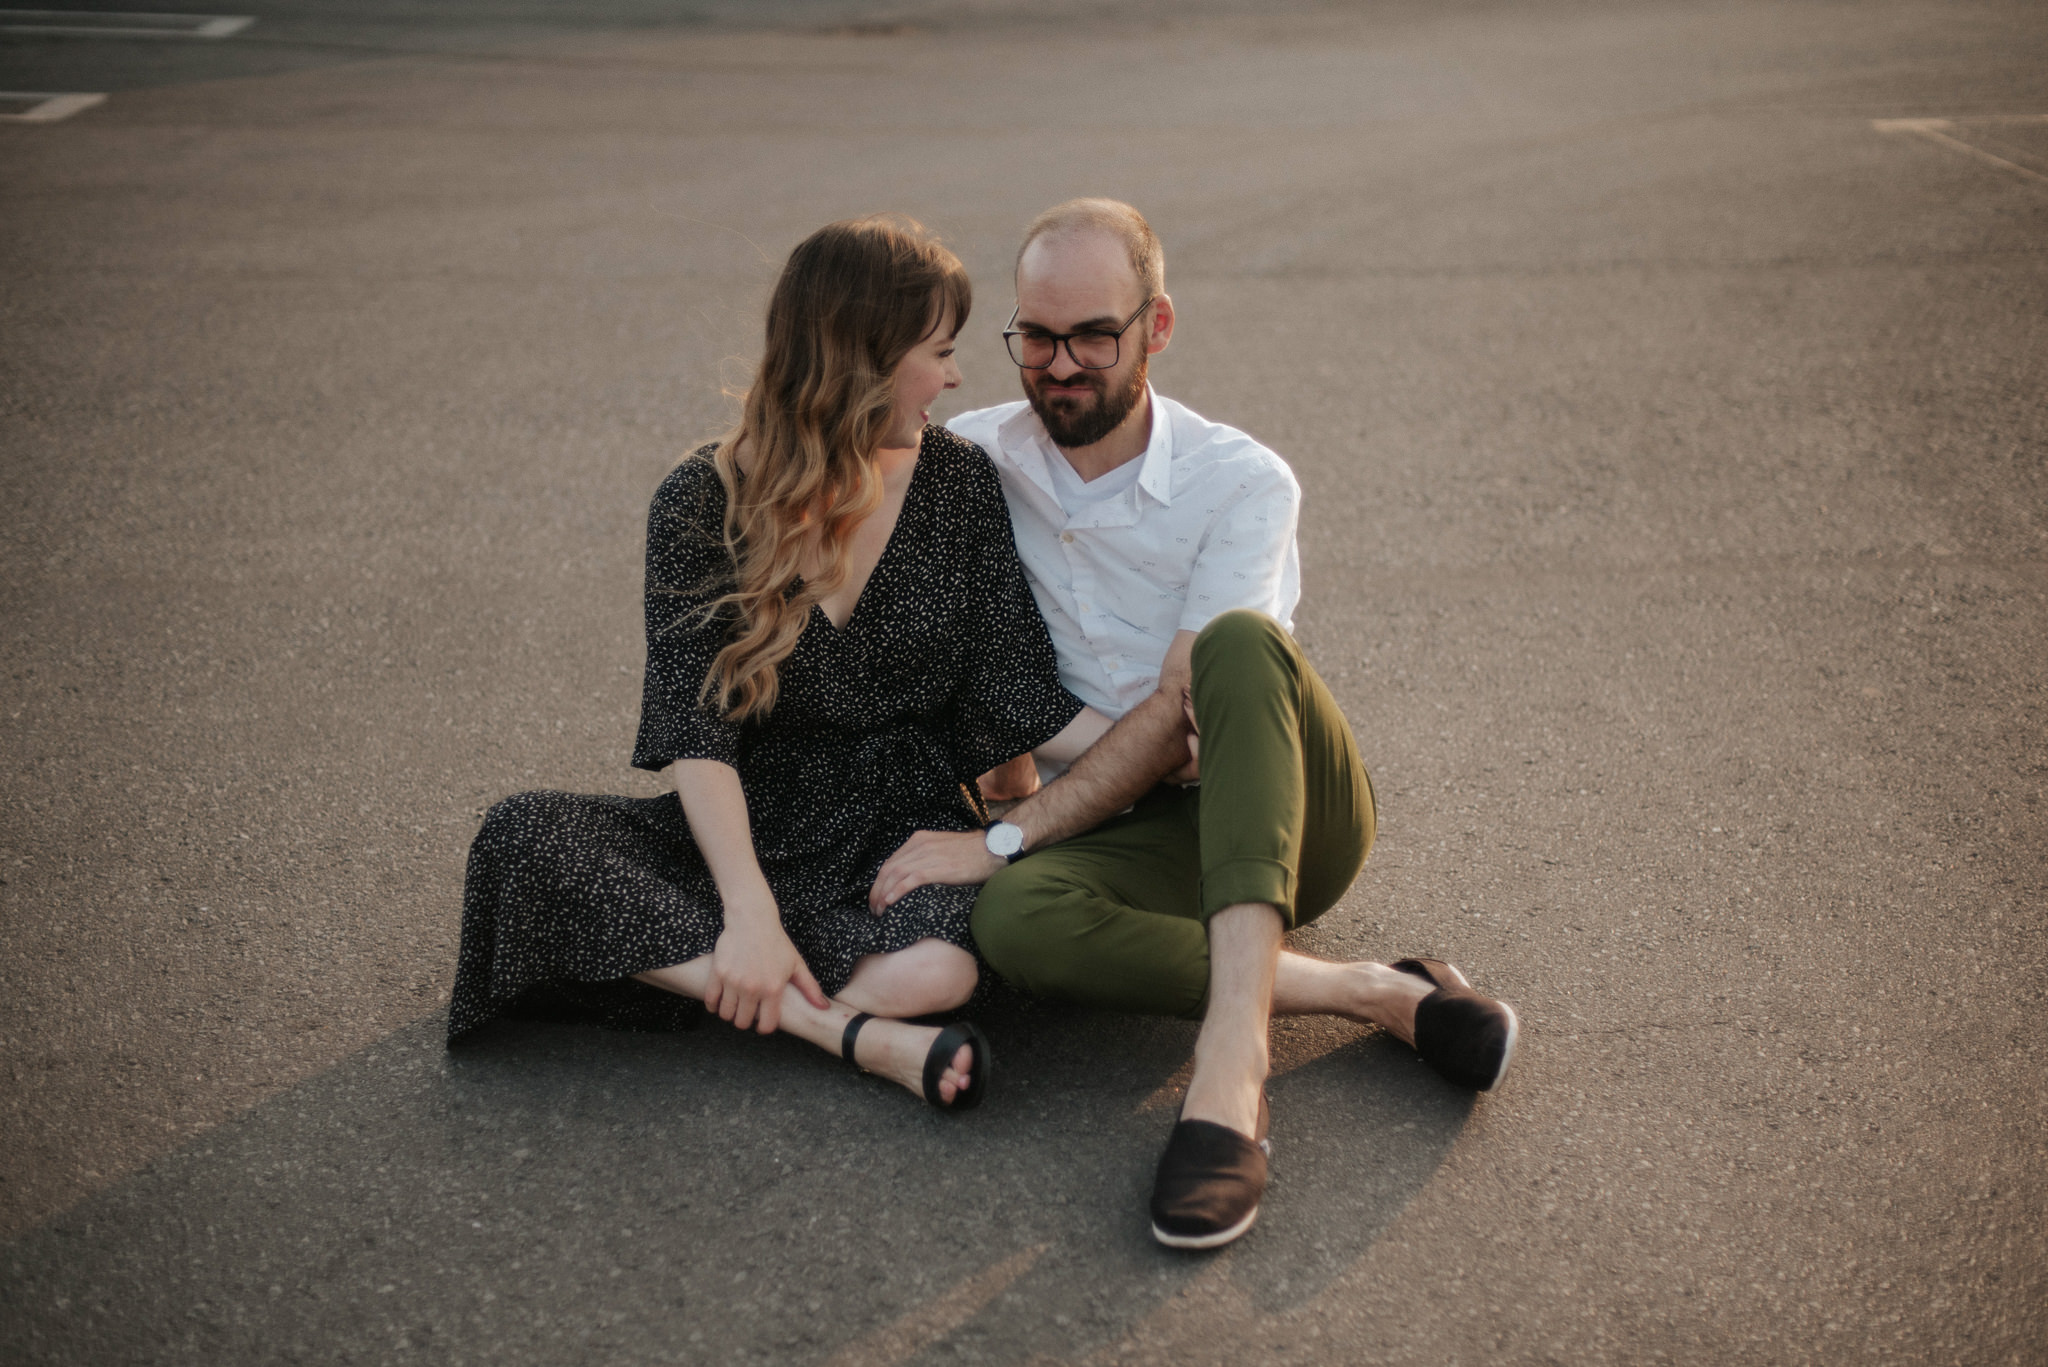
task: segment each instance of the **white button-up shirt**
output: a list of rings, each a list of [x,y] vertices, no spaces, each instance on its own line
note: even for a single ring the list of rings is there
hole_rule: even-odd
[[[1067,512],[1057,496],[1049,462],[1065,460],[1026,401],[960,414],[947,427],[988,450],[1001,476],[1020,556],[1056,649],[1062,682],[1078,697],[1114,719],[1154,692],[1166,652],[1177,630],[1197,631],[1222,612],[1244,607],[1267,613],[1289,629],[1301,592],[1296,526],[1300,489],[1283,460],[1244,433],[1204,419],[1178,403],[1153,393],[1151,434],[1136,481],[1120,495]]]

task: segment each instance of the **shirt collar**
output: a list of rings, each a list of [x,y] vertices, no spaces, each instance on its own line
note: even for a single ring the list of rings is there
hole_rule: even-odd
[[[997,430],[997,441],[1003,451],[1056,508],[1060,505],[1047,460],[1058,453],[1038,417],[1027,399],[1013,415],[1001,423]]]
[[[1171,505],[1172,421],[1164,403],[1148,383],[1147,390],[1151,428],[1147,447],[1142,458],[1137,485],[1164,507]]]
[[[1053,459],[1063,459],[1028,399],[1017,412],[997,428],[998,441],[1028,478],[1058,506],[1058,497],[1047,462]],[[1151,424],[1147,446],[1142,456],[1137,486],[1163,506],[1171,505],[1172,421],[1163,401],[1147,383],[1147,393]]]

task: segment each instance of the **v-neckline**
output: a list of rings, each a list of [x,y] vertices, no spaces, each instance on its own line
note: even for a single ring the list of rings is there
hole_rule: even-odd
[[[836,637],[844,637],[851,629],[894,550],[924,466],[924,438],[920,437],[918,454],[914,462],[894,524],[861,590],[854,601],[843,625],[834,623],[821,602],[813,602],[810,609]],[[799,576],[798,584],[806,582]]]

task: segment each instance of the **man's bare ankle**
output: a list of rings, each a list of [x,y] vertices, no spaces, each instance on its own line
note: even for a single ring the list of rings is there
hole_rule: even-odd
[[[1360,969],[1359,1019],[1386,1029],[1405,1041],[1412,1043],[1414,1014],[1417,1005],[1433,988],[1429,982],[1375,961],[1362,961],[1352,966]]]
[[[1198,1038],[1187,1100],[1194,1110],[1185,1112],[1186,1118],[1216,1120],[1244,1130],[1255,1119],[1257,1100],[1270,1074],[1270,1055],[1265,1039],[1220,1039]]]
[[[1220,1075],[1253,1074],[1263,1081],[1269,1067],[1270,1049],[1267,1021],[1259,1021],[1257,1028],[1226,1029],[1211,1020],[1198,1035],[1194,1048],[1193,1066],[1196,1074],[1213,1073]]]
[[[1255,1133],[1265,1077],[1264,1069],[1254,1075],[1243,1074],[1233,1077],[1197,1074],[1191,1081],[1181,1109],[1181,1118],[1187,1120],[1204,1120],[1224,1125],[1248,1136]]]

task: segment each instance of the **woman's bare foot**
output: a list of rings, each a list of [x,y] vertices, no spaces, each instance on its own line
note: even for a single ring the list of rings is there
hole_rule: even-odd
[[[876,1016],[863,1025],[855,1041],[855,1062],[864,1070],[890,1079],[923,1099],[924,1095],[923,1077],[926,1059],[940,1028],[919,1026]],[[972,1081],[973,1048],[965,1043],[959,1047],[938,1080],[937,1089],[942,1103],[949,1106]]]

